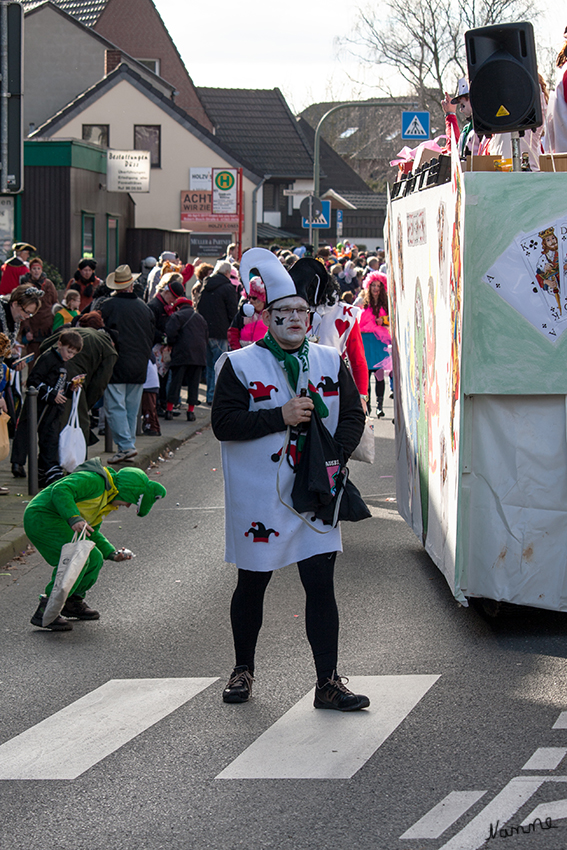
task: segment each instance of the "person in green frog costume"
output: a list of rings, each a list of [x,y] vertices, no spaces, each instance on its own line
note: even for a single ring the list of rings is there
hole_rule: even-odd
[[[72,589],[60,615],[46,627],[55,631],[68,631],[73,628],[67,617],[88,620],[99,619],[99,613],[88,607],[84,599],[85,593],[95,584],[104,560],[121,561],[131,559],[132,553],[127,550],[116,550],[100,531],[102,520],[121,505],[137,504],[137,516],[146,516],[155,502],[166,495],[166,489],[160,483],[150,480],[144,472],[136,468],[125,468],[117,471],[104,467],[99,458],[93,458],[78,466],[74,472],[44,489],[31,500],[24,513],[24,529],[30,541],[54,570],[36,611],[31,619],[33,625],[42,627],[43,613],[54,583],[63,544],[73,541],[74,534],[86,528],[86,533],[95,544],[83,569]]]

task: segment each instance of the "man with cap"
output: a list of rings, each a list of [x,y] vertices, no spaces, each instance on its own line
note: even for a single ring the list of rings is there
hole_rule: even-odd
[[[31,253],[37,251],[34,246],[25,242],[18,242],[12,244],[13,256],[9,259],[1,266],[0,295],[10,294],[20,283],[20,278],[29,271],[29,265],[28,260]]]
[[[240,269],[244,287],[249,288],[250,272],[260,276],[265,286],[267,306],[263,318],[269,329],[264,339],[244,348],[224,354],[218,361],[218,376],[212,410],[212,426],[216,437],[221,441],[225,492],[226,539],[225,561],[237,564],[238,580],[231,604],[231,621],[237,662],[222,696],[227,703],[245,703],[251,696],[256,642],[262,622],[264,593],[274,570],[296,562],[306,594],[306,631],[313,653],[317,676],[314,707],[347,711],[368,707],[368,697],[352,693],[337,673],[338,629],[339,625],[333,577],[336,554],[342,550],[340,530],[292,509],[291,493],[301,431],[308,427],[314,407],[348,459],[361,438],[365,419],[356,387],[337,350],[325,345],[310,345],[305,337],[310,323],[310,303],[317,302],[315,291],[322,283],[308,260],[300,259],[288,272],[271,252],[257,247],[244,253]]]
[[[181,262],[177,253],[170,251],[163,251],[160,255],[157,263],[151,270],[148,275],[144,298],[147,302],[155,296],[162,275],[172,272],[181,271]]]
[[[160,483],[152,481],[139,469],[121,469],[117,472],[103,466],[98,457],[79,465],[74,472],[46,488],[31,500],[24,513],[24,528],[29,539],[48,563],[54,567],[51,579],[40,599],[39,605],[31,620],[32,625],[42,627],[44,611],[54,584],[63,545],[72,541],[74,534],[86,530],[86,534],[95,544],[65,603],[62,614],[45,627],[55,631],[70,631],[73,627],[67,617],[83,620],[98,620],[100,615],[86,604],[83,596],[96,582],[104,560],[121,561],[132,559],[132,553],[127,550],[117,550],[99,530],[104,517],[121,506],[137,505],[137,516],[146,517],[156,500],[166,496],[166,490]]]
[[[106,285],[115,292],[100,305],[100,312],[107,330],[118,332],[117,343],[118,357],[109,383],[104,393],[106,417],[119,451],[108,462],[114,464],[129,460],[137,455],[135,444],[137,418],[147,372],[147,366],[154,340],[155,319],[153,313],[146,304],[135,295],[133,287],[138,275],[133,275],[128,265],[122,265],[106,277]]]
[[[467,154],[478,155],[480,140],[474,132],[472,117],[472,108],[470,103],[469,84],[467,78],[463,77],[458,80],[457,93],[453,99],[446,91],[441,105],[445,114],[447,139],[446,150],[450,152],[451,138],[451,128],[458,144],[459,158],[465,158]],[[456,117],[457,110],[461,116],[467,119],[461,133]]]

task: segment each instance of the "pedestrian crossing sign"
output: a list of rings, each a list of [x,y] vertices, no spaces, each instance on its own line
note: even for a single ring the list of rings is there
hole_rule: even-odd
[[[430,113],[425,111],[423,112],[402,112],[402,140],[414,140],[421,141],[429,139],[430,135]]]

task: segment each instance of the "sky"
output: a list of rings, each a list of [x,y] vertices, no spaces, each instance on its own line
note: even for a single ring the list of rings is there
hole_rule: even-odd
[[[261,0],[211,0],[199,3],[188,0],[153,0],[196,86],[227,88],[280,88],[293,112],[298,113],[312,103],[321,101],[372,98],[385,95],[376,86],[377,72],[375,68],[363,66],[338,45],[337,40],[352,32],[358,9],[367,5],[363,0],[289,0],[274,5]],[[534,24],[539,41],[558,51],[563,43],[562,34],[567,22],[567,3],[563,0],[535,0],[544,12]],[[389,72],[396,95],[406,94]]]

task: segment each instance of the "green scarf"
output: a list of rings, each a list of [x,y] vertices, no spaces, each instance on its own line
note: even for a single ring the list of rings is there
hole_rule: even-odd
[[[264,338],[265,344],[278,361],[282,362],[288,378],[289,383],[293,390],[297,391],[297,387],[300,373],[300,365],[303,372],[309,372],[309,343],[305,338],[298,351],[292,354],[282,349],[269,331]],[[309,381],[308,388],[308,393],[321,418],[325,418],[329,415],[329,411],[319,394]]]

